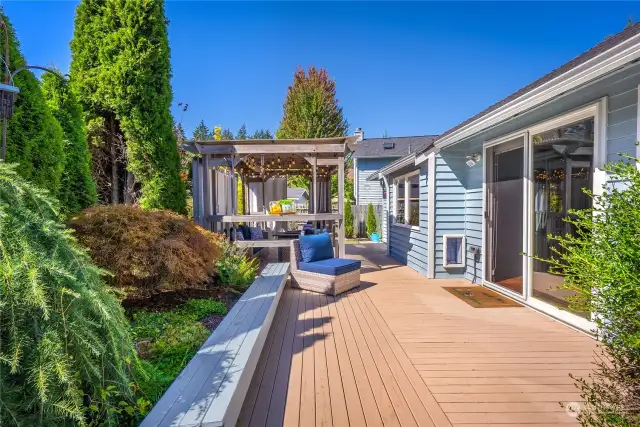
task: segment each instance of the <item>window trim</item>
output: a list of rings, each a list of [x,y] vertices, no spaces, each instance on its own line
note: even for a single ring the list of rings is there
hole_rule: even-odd
[[[463,234],[443,234],[443,255],[442,262],[444,268],[466,268],[466,236]],[[461,263],[447,263],[447,245],[448,239],[456,239],[461,238]]]
[[[407,199],[410,199],[410,179],[414,176],[420,174],[420,169],[415,170],[393,178],[393,221],[392,226],[404,228],[419,231],[420,227],[419,225],[413,225],[409,224],[410,214],[410,209],[407,208]],[[403,195],[405,206],[404,219],[405,223],[395,223],[397,217],[399,185],[401,181],[404,181],[404,195]],[[419,185],[419,179],[418,181],[418,187]]]

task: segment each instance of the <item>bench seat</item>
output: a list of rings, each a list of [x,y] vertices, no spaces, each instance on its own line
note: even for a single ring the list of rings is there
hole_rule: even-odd
[[[357,260],[344,259],[340,258],[331,258],[323,260],[311,262],[298,262],[298,269],[304,271],[335,276],[361,269],[361,262]]]
[[[290,271],[290,263],[270,263],[263,270],[260,275],[242,296],[176,379],[140,425],[142,427],[194,427],[198,426],[217,427],[235,427],[241,409]]]

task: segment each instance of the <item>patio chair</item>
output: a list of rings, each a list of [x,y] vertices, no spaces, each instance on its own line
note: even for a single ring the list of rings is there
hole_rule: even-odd
[[[291,241],[291,283],[293,287],[334,296],[360,285],[360,275],[361,261],[338,258],[334,258],[334,250],[328,232],[316,235],[303,236]]]

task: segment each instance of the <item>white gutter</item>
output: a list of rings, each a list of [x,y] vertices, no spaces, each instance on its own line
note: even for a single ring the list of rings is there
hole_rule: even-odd
[[[570,91],[613,72],[627,64],[640,58],[640,33],[580,65],[528,92],[488,114],[464,126],[434,143],[435,147],[439,149],[447,147],[521,113],[536,107],[554,98],[565,95]],[[416,160],[416,164],[421,163],[426,159],[421,154]]]

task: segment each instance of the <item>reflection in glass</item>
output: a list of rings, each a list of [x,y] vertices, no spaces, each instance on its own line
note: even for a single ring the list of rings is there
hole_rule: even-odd
[[[571,209],[583,209],[591,207],[591,200],[582,189],[590,189],[592,182],[594,139],[594,119],[589,119],[533,135],[534,198],[533,211],[534,216],[533,245],[534,254],[540,258],[547,259],[555,255],[554,249],[560,250],[556,243],[546,238],[550,234],[555,235],[573,233],[572,227],[564,221]],[[560,308],[567,308],[566,297],[571,295],[571,291],[558,288],[563,284],[563,276],[550,273],[548,264],[534,259],[533,264],[532,293],[534,297]]]
[[[419,195],[420,191],[419,186],[419,175],[412,175],[408,180],[410,184],[409,203],[410,210],[409,211],[409,224],[413,226],[419,226]]]
[[[396,199],[396,213],[395,222],[398,224],[405,224],[405,183],[404,179],[398,180]]]

